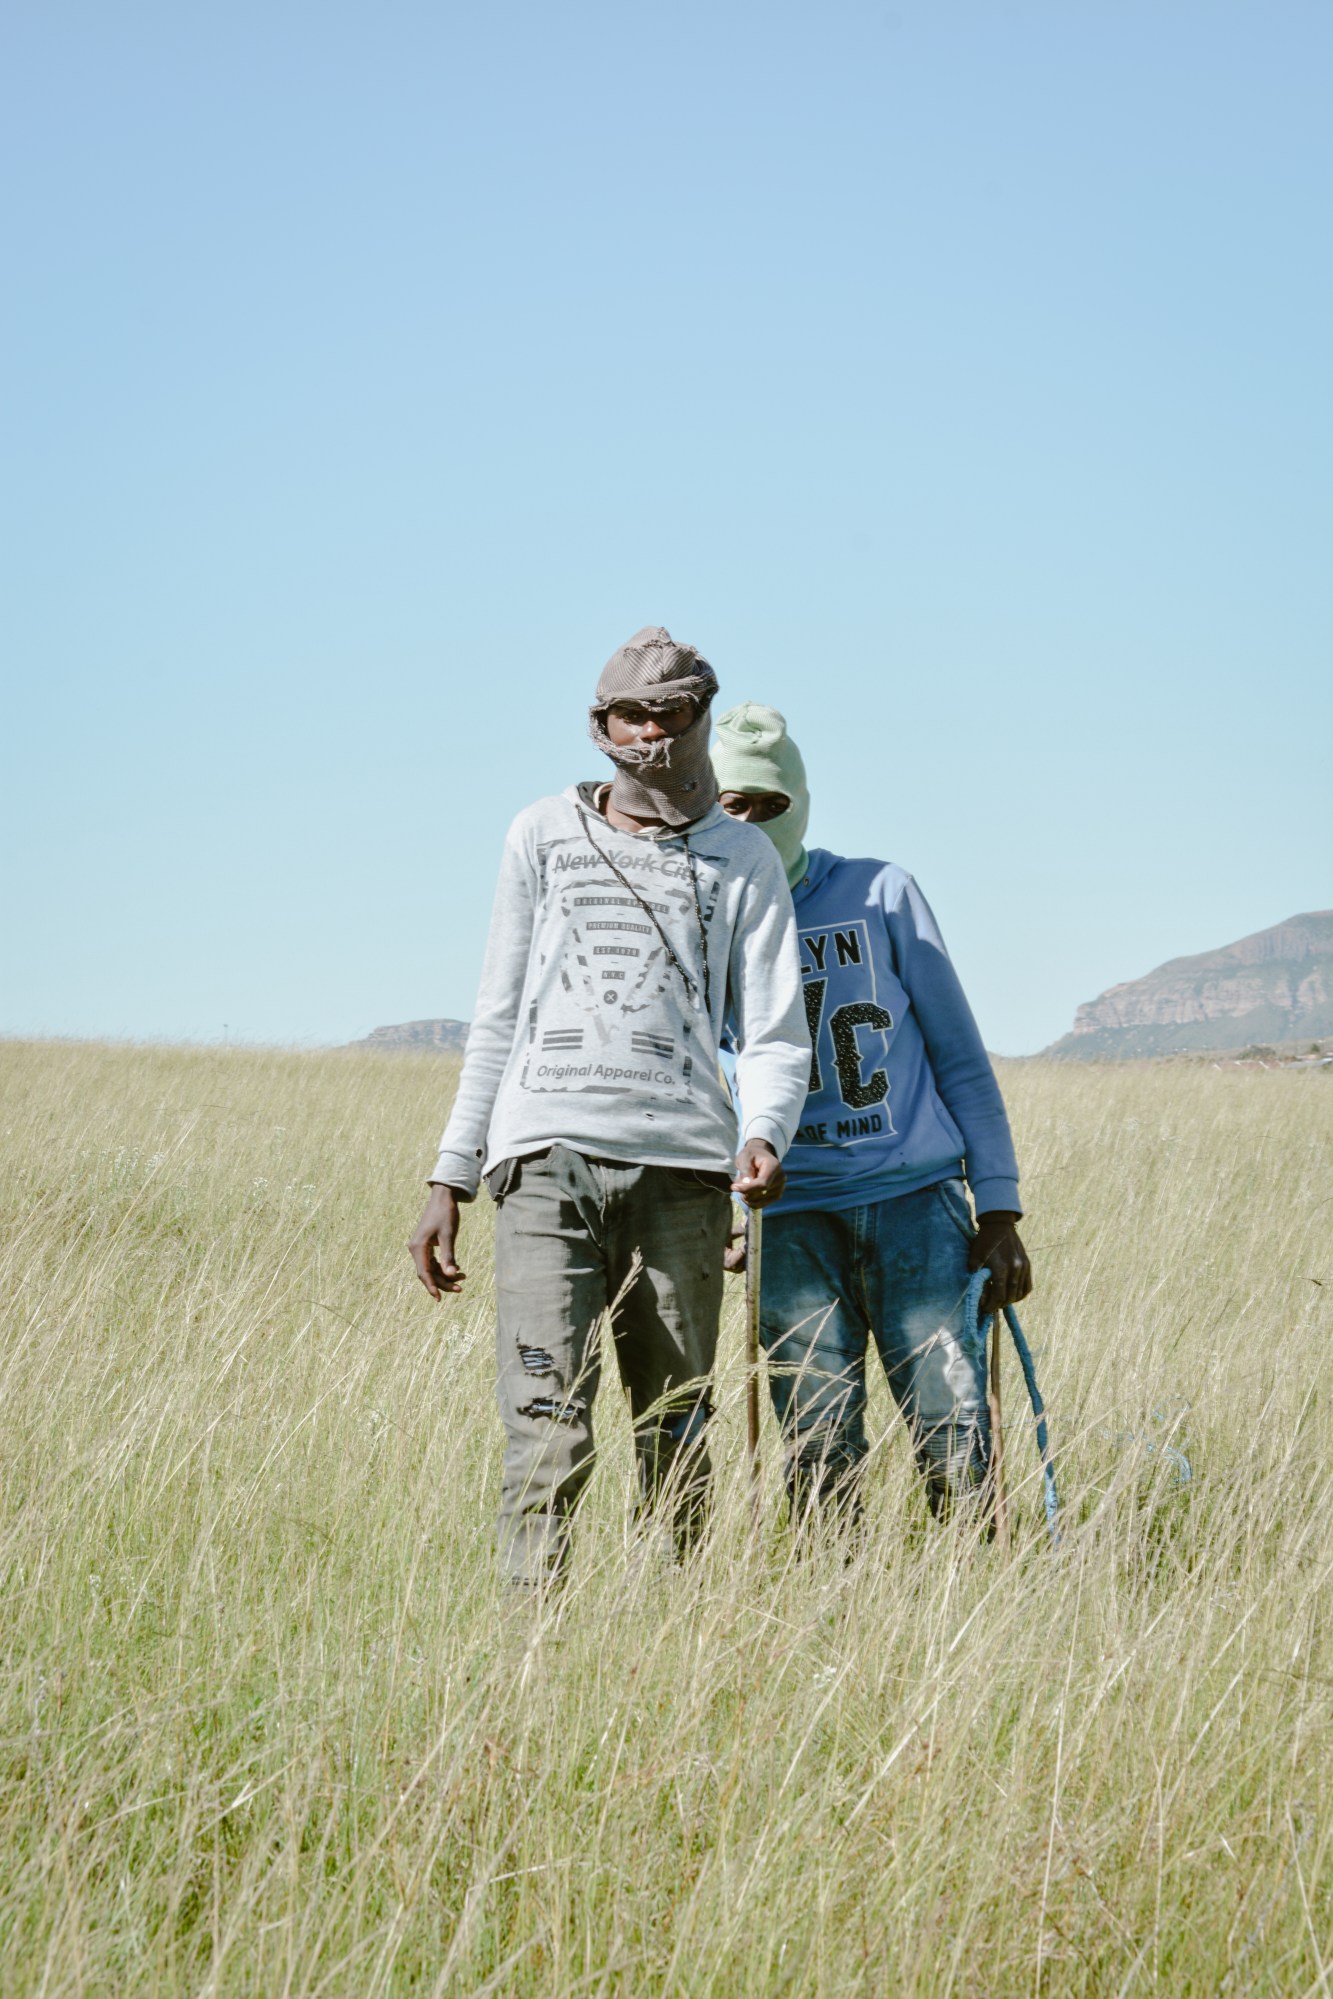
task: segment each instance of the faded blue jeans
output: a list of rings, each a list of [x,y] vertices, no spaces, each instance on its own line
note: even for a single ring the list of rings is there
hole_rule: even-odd
[[[795,1518],[828,1499],[837,1511],[858,1512],[861,1468],[867,1453],[865,1426],[867,1352],[873,1336],[893,1397],[907,1424],[932,1511],[943,1516],[955,1500],[983,1485],[990,1457],[985,1351],[976,1327],[963,1326],[968,1249],[975,1232],[962,1180],[950,1179],[913,1193],[852,1209],[772,1214],[765,1219],[761,1271],[761,1337],[768,1357],[770,1391],[786,1447],[786,1475]]]

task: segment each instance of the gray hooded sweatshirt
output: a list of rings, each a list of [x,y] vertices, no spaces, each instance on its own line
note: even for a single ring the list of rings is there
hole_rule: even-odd
[[[506,838],[478,997],[457,1095],[430,1178],[473,1197],[483,1170],[558,1145],[609,1160],[731,1173],[736,1143],[736,1114],[718,1068],[718,1046],[725,1025],[735,1038],[738,1094],[745,1107],[744,1138],[765,1138],[781,1157],[794,1135],[809,1084],[811,1053],[791,898],[777,851],[760,829],[731,819],[716,804],[691,825],[635,836],[614,830],[595,808],[598,786],[587,784],[538,801],[517,816]]]

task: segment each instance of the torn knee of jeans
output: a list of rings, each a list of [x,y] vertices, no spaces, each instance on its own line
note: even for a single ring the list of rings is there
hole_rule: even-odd
[[[577,1397],[564,1399],[551,1396],[541,1396],[520,1407],[517,1412],[520,1416],[533,1419],[544,1419],[570,1424],[578,1423],[586,1412],[586,1403]]]
[[[976,1423],[952,1424],[945,1423],[916,1441],[917,1462],[933,1495],[957,1496],[982,1484],[987,1470],[986,1441]]]
[[[526,1373],[536,1376],[542,1376],[556,1373],[555,1363],[551,1355],[546,1350],[517,1341],[517,1349],[522,1367]]]
[[[687,1446],[700,1440],[714,1412],[711,1403],[705,1400],[695,1404],[691,1408],[664,1419],[661,1427],[664,1434],[678,1446]]]
[[[866,1453],[864,1449],[857,1449],[854,1442],[843,1435],[839,1426],[832,1425],[805,1431],[791,1441],[790,1466],[804,1473],[840,1477],[846,1472],[859,1470],[863,1466]]]
[[[865,1458],[841,1455],[825,1455],[818,1458],[796,1458],[787,1469],[787,1484],[792,1493],[819,1494],[858,1487],[865,1481]]]

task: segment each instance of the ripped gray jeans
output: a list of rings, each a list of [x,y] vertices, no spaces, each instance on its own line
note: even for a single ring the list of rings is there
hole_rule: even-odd
[[[661,1509],[682,1552],[697,1538],[705,1519],[710,1466],[705,1439],[731,1209],[725,1174],[606,1161],[557,1145],[541,1155],[504,1162],[486,1177],[497,1204],[496,1237],[498,1399],[506,1439],[498,1538],[505,1570],[516,1582],[541,1583],[558,1575],[566,1559],[573,1512],[592,1471],[593,1407],[600,1379],[600,1324],[609,1309],[614,1349],[634,1428],[641,1507]]]

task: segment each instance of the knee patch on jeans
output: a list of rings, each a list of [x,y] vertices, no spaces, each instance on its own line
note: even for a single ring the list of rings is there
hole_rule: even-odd
[[[916,1463],[925,1480],[931,1510],[937,1514],[951,1503],[979,1489],[985,1481],[988,1465],[986,1440],[975,1422],[959,1425],[945,1423],[917,1441],[915,1448]]]

